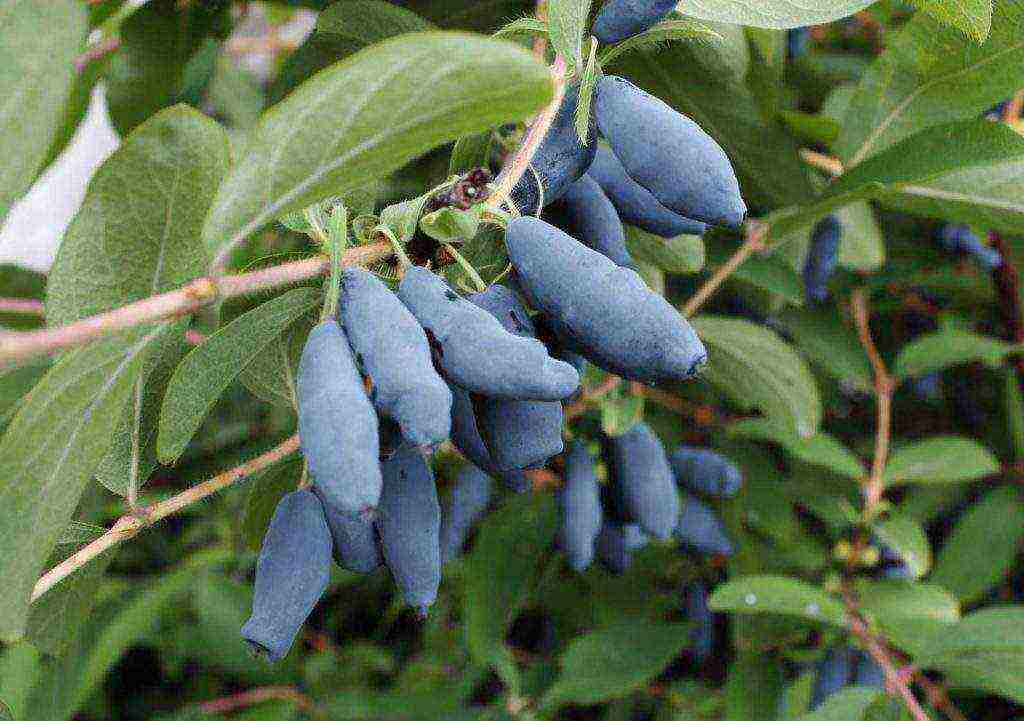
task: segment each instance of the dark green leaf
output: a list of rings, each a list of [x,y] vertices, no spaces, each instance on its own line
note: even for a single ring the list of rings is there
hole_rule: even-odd
[[[879,541],[885,544],[906,566],[912,577],[919,578],[925,575],[930,569],[932,561],[931,549],[921,524],[909,516],[896,512],[874,526],[873,530]]]
[[[716,588],[709,601],[711,608],[716,611],[745,614],[774,614],[797,617],[838,626],[844,625],[845,610],[842,604],[817,587],[796,579],[780,576],[763,575],[742,577],[728,582]]]
[[[700,237],[683,235],[670,239],[660,238],[633,226],[626,226],[626,244],[633,257],[650,264],[666,272],[679,273],[692,273],[700,270],[704,264],[704,243]]]
[[[730,432],[738,436],[761,440],[778,444],[804,462],[830,469],[842,475],[852,478],[861,478],[864,474],[864,469],[856,456],[839,441],[827,433],[820,432],[808,438],[799,436],[781,424],[770,419],[746,419],[730,426]]]
[[[829,696],[820,707],[813,712],[801,717],[801,721],[862,721],[868,709],[884,692],[880,689],[856,687],[843,689]]]
[[[973,480],[999,471],[999,463],[992,453],[972,439],[954,436],[937,436],[903,446],[894,452],[885,468],[884,481],[889,487],[910,483],[955,483]]]
[[[902,348],[895,364],[894,373],[900,376],[921,376],[953,366],[979,360],[992,368],[999,367],[1008,355],[1014,352],[1014,346],[1000,340],[954,328],[948,328],[943,330],[918,337]]]

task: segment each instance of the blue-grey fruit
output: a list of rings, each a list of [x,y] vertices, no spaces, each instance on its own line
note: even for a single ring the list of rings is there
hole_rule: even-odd
[[[693,491],[712,497],[723,498],[736,496],[742,485],[742,473],[731,461],[710,449],[682,446],[671,453],[670,462],[677,482]]]
[[[384,563],[377,534],[371,515],[367,513],[352,513],[334,508],[328,504],[324,504],[324,510],[333,542],[333,557],[336,564],[342,568],[357,573],[369,573],[380,567]]]
[[[854,685],[866,687],[880,688],[884,688],[886,679],[884,671],[874,658],[863,652],[859,652],[857,666],[856,675],[854,681]]]
[[[586,174],[597,182],[616,210],[621,221],[635,226],[655,235],[667,238],[673,238],[684,234],[703,235],[707,229],[706,224],[674,213],[663,205],[647,190],[629,176],[619,160],[609,148],[602,146],[597,149],[594,161]]]
[[[474,400],[477,427],[496,469],[501,472],[537,467],[549,458],[562,452],[564,447],[562,436],[563,416],[562,403],[555,401],[523,401],[477,396]],[[531,319],[515,294],[504,286],[495,284],[483,292],[468,296],[468,300],[494,316],[508,333],[530,339],[535,339],[536,333]]]
[[[384,486],[376,522],[385,561],[407,603],[423,613],[435,602],[441,576],[440,545],[440,509],[433,473],[420,451],[414,447],[404,446],[390,459],[381,464],[384,477]]]
[[[694,581],[686,590],[686,601],[687,619],[693,626],[691,632],[691,650],[694,660],[699,664],[711,655],[715,641],[714,626],[714,618],[708,604],[708,590],[704,583]]]
[[[475,465],[489,473],[493,473],[495,469],[493,462],[478,429],[474,405],[469,393],[452,385],[451,389],[453,397],[451,435],[451,442],[463,456]]]
[[[559,490],[558,496],[562,517],[560,538],[570,566],[578,572],[588,568],[594,560],[595,542],[602,525],[602,512],[599,486],[591,456],[582,441],[574,441],[565,454],[564,487]]]
[[[541,342],[508,333],[491,314],[459,296],[438,276],[423,267],[411,267],[399,285],[399,296],[427,332],[437,364],[452,383],[467,391],[492,397],[519,400],[559,400],[574,394],[579,384],[579,375],[572,366],[551,358]]]
[[[673,212],[705,223],[738,227],[744,220],[747,210],[731,162],[721,147],[693,121],[622,78],[606,75],[597,82],[594,110],[598,127],[630,177],[653,194],[660,203]]]
[[[382,479],[378,461],[379,453],[378,419],[367,396],[344,332],[335,320],[326,320],[312,330],[302,352],[297,375],[298,420],[302,452],[306,459],[313,482],[329,505],[340,511],[358,513],[376,506],[381,495]]]
[[[675,0],[610,0],[602,8],[594,23],[592,32],[602,43],[611,44],[620,42],[643,32],[654,26],[667,16],[678,4]]]
[[[706,361],[708,354],[693,328],[662,296],[651,291],[635,271],[617,266],[605,256],[584,246],[563,232],[536,218],[522,217],[509,223],[506,240],[521,288],[532,306],[543,312],[556,335],[597,366],[624,378],[649,383],[690,379]]]
[[[787,54],[790,59],[796,59],[805,56],[809,51],[812,38],[810,27],[802,27],[789,30],[787,34]]]
[[[646,545],[647,540],[638,526],[634,524],[623,525],[610,521],[605,521],[602,525],[595,544],[597,557],[612,572],[618,574],[624,573],[632,564],[633,552]]]
[[[815,710],[828,698],[849,685],[853,671],[853,667],[855,660],[854,652],[848,645],[842,644],[830,648],[817,667],[817,671],[812,688],[810,704],[810,710]]]
[[[680,514],[679,496],[668,459],[660,440],[646,424],[640,423],[621,435],[610,440],[610,464],[611,486],[618,498],[627,520],[637,523],[644,532],[660,540],[668,540],[672,535]]]
[[[838,256],[843,227],[836,216],[830,215],[817,223],[812,231],[810,244],[804,266],[803,275],[808,301],[814,303],[821,303],[828,299],[828,283],[838,263]]]
[[[264,538],[257,563],[252,612],[240,635],[271,662],[279,661],[287,655],[300,628],[326,589],[330,579],[332,540],[322,503],[311,491],[301,490],[286,495],[279,503]]]
[[[450,431],[451,393],[434,368],[426,335],[416,319],[396,296],[376,276],[361,268],[350,268],[343,274],[339,304],[339,316],[347,337],[359,363],[372,382],[371,398],[379,412],[397,422],[405,439],[418,446],[434,446],[447,439]]]
[[[949,251],[954,253],[970,255],[983,267],[990,270],[998,268],[1002,265],[1002,257],[998,250],[985,245],[967,224],[943,224],[938,231],[938,239],[941,245]]]
[[[451,492],[447,509],[443,517],[440,532],[440,557],[443,565],[460,554],[470,530],[485,514],[493,492],[493,482],[490,476],[473,464],[467,464],[460,471]]]
[[[559,199],[568,187],[585,173],[592,163],[597,145],[596,138],[596,126],[592,115],[587,139],[581,140],[575,128],[575,118],[579,94],[579,84],[569,86],[550,128],[532,160],[530,167],[517,183],[511,194],[511,201],[522,215],[537,215],[541,202],[546,205]],[[538,188],[538,178],[542,186]]]
[[[621,267],[635,267],[627,247],[624,228],[615,208],[598,183],[588,173],[568,187],[562,199],[545,211],[553,223],[588,247],[601,253]]]
[[[684,545],[700,554],[731,556],[734,552],[734,545],[727,535],[724,525],[711,508],[695,498],[684,493],[681,503],[682,507],[674,535]]]

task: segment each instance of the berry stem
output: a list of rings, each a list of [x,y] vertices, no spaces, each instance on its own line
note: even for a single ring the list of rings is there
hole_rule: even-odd
[[[0,368],[52,352],[80,346],[115,332],[147,323],[190,314],[221,299],[251,294],[319,276],[329,267],[329,258],[319,255],[306,259],[244,274],[199,278],[178,289],[154,296],[63,326],[32,331],[0,333]],[[392,253],[389,243],[376,243],[349,249],[342,257],[342,267],[370,264],[387,257]]]
[[[294,701],[301,711],[308,712],[314,708],[314,704],[310,698],[293,686],[268,686],[254,689],[236,694],[215,699],[199,704],[199,710],[206,714],[223,714],[250,707],[267,701],[276,700]]]
[[[141,507],[120,517],[106,533],[42,575],[35,585],[31,598],[33,602],[43,595],[59,582],[114,546],[133,537],[146,527],[244,479],[249,478],[299,450],[299,438],[297,433],[262,455],[171,497],[147,507]]]

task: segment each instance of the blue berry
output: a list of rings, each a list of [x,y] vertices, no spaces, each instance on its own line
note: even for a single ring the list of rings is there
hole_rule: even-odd
[[[334,508],[328,504],[324,504],[324,510],[331,534],[334,560],[337,565],[351,572],[367,574],[380,567],[383,563],[378,537],[370,513],[352,513]],[[315,488],[314,492],[319,493]]]
[[[967,224],[945,224],[939,228],[938,236],[939,242],[950,252],[972,256],[981,266],[989,270],[993,270],[1002,266],[1002,258],[999,251],[984,244],[977,234]]]
[[[812,232],[811,239],[803,271],[803,275],[808,303],[822,303],[829,297],[828,283],[838,263],[838,255],[842,232],[842,227],[837,217],[831,214],[817,223]]]
[[[610,0],[602,8],[593,25],[593,33],[602,43],[611,44],[620,42],[648,30],[666,17],[678,4],[675,0]]]
[[[681,446],[669,458],[677,482],[691,490],[708,496],[722,498],[735,496],[742,486],[742,473],[733,463],[719,454],[709,449]]]
[[[622,435],[611,439],[610,446],[610,461],[611,487],[625,516],[625,520],[637,523],[646,534],[661,540],[669,540],[680,516],[679,496],[669,463],[660,440],[646,424],[640,423]]]
[[[721,521],[710,507],[693,497],[684,494],[682,501],[682,510],[674,533],[676,538],[684,545],[701,554],[731,556],[734,552],[734,548]]]
[[[829,649],[823,659],[819,662],[812,690],[810,705],[810,710],[815,710],[829,697],[847,687],[850,683],[855,661],[854,651],[846,645],[842,644]]]
[[[593,460],[582,442],[574,441],[565,454],[565,483],[558,496],[562,514],[561,543],[571,567],[577,571],[583,571],[591,565],[595,551],[595,542],[602,525],[602,514],[599,485],[595,474]]]
[[[460,554],[470,530],[485,514],[493,492],[493,482],[490,476],[474,465],[468,464],[460,470],[450,495],[448,508],[443,517],[440,532],[440,543],[441,563],[446,563]]]
[[[635,267],[626,245],[625,231],[614,206],[597,182],[587,174],[567,188],[562,199],[546,211],[552,222],[588,247],[605,255],[619,266]]]
[[[693,626],[691,633],[691,649],[694,661],[701,663],[709,657],[714,647],[715,639],[714,618],[708,604],[708,590],[704,583],[694,581],[686,590],[686,601],[687,619]]]

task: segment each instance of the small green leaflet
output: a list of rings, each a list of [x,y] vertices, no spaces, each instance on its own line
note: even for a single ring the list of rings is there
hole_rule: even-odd
[[[998,368],[1009,354],[1015,352],[1015,346],[989,336],[984,336],[954,328],[948,328],[937,332],[923,335],[902,346],[894,368],[894,373],[900,377],[921,376],[956,365],[979,361],[992,368]]]
[[[584,63],[582,52],[582,43],[591,4],[591,0],[547,0],[548,29],[551,43],[556,52],[566,60],[568,73],[573,74],[577,68]]]
[[[911,483],[953,483],[969,481],[998,472],[1000,468],[998,461],[987,449],[974,440],[956,436],[938,436],[909,444],[895,450],[887,464],[883,478],[888,487]]]
[[[817,587],[802,581],[784,576],[762,575],[740,577],[716,588],[708,602],[714,611],[747,614],[774,614],[797,617],[838,626],[844,626],[845,609],[841,603]]]

